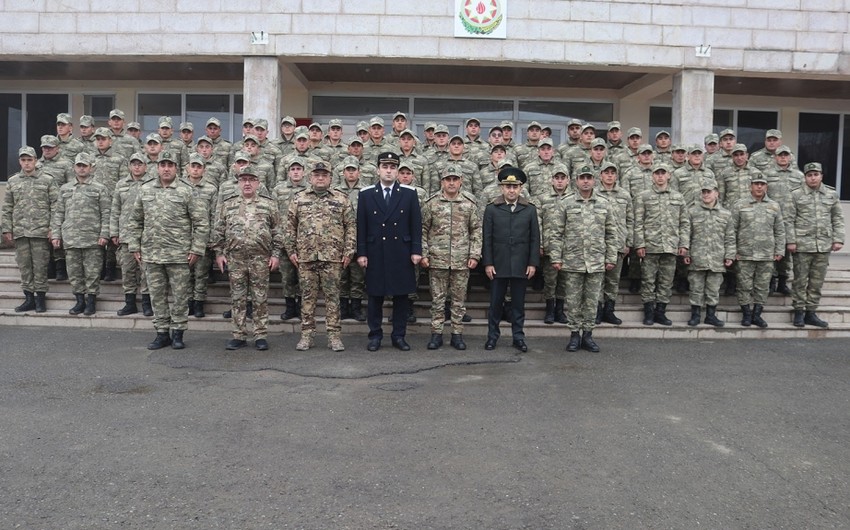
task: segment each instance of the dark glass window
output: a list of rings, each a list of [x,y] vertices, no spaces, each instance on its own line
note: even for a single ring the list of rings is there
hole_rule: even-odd
[[[9,176],[19,171],[20,167],[17,158],[18,150],[21,146],[23,117],[23,103],[21,94],[0,93],[0,129],[3,133],[0,137],[6,139],[0,142],[0,160],[5,161],[5,169],[0,176],[3,181],[7,180]]]
[[[324,119],[354,117],[367,120],[373,116],[381,116],[387,122],[391,120],[393,114],[398,111],[409,113],[409,97],[368,97],[346,96],[312,96],[312,114],[315,119]],[[385,123],[386,128],[389,123]]]
[[[838,156],[839,115],[835,114],[807,113],[800,112],[799,117],[799,131],[797,161],[801,170],[805,164],[811,162],[820,162],[823,167],[823,182],[831,186],[835,186]]]
[[[650,106],[649,127],[648,134],[644,136],[644,141],[653,146],[655,137],[660,131],[664,130],[671,134],[672,138],[672,107],[658,107]]]
[[[764,147],[764,141],[766,130],[777,128],[778,118],[778,113],[774,111],[753,111],[739,110],[738,114],[736,136],[738,142],[747,145],[751,153]]]
[[[163,116],[170,116],[175,126],[179,125],[182,115],[182,98],[180,94],[138,94],[138,105],[137,120],[140,124],[144,135],[158,131],[159,118]],[[128,117],[127,121],[131,121]]]

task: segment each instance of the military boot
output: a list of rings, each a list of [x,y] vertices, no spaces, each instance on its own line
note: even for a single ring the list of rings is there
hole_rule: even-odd
[[[716,316],[716,306],[706,306],[706,315],[704,323],[714,326],[719,327],[723,327],[725,323]]]
[[[777,278],[773,276],[772,276],[769,283],[768,296],[771,296],[776,292],[777,288]]]
[[[42,313],[46,312],[46,292],[35,292],[35,313]]]
[[[184,330],[173,330],[171,338],[171,345],[173,349],[184,349],[185,345],[183,339]]]
[[[603,314],[604,306],[603,302],[599,301],[597,303],[597,310],[595,318],[595,324],[598,325],[602,323],[602,318]]]
[[[297,315],[295,298],[289,297],[285,299],[285,309],[281,316],[281,320],[289,320],[295,318]]]
[[[189,299],[188,302],[188,315],[192,315],[194,312],[194,308],[195,302],[193,299]]]
[[[546,324],[553,324],[555,321],[555,299],[546,299],[546,306],[545,313],[543,321]]]
[[[408,323],[414,323],[417,321],[417,317],[415,315],[414,310],[414,306],[412,301],[409,301],[408,305],[407,318],[408,319],[406,319]]]
[[[602,321],[608,323],[615,325],[622,325],[622,320],[617,317],[614,312],[615,306],[614,300],[607,300],[604,304],[603,310]]]
[[[96,314],[96,295],[92,294],[86,294],[85,307],[83,314],[86,316],[90,316]]]
[[[350,309],[351,302],[350,298],[340,298],[339,303],[340,320],[351,319],[351,307]]]
[[[691,305],[691,316],[687,324],[687,325],[692,327],[696,326],[700,323],[701,315],[701,307],[697,305]]]
[[[640,292],[640,285],[641,283],[639,279],[632,279],[629,283],[628,291],[632,294],[636,294]]]
[[[570,337],[570,339],[567,345],[566,350],[570,352],[574,352],[578,350],[581,345],[581,337],[578,331],[572,331]]]
[[[299,319],[301,316],[302,298],[300,296],[295,298],[295,305],[296,315]]]
[[[193,316],[197,318],[203,318],[206,316],[204,306],[206,301],[200,300],[196,300],[194,303]]]
[[[742,316],[741,325],[747,327],[751,326],[753,322],[752,319],[752,313],[751,309],[749,305],[741,305],[742,312]]]
[[[464,341],[462,334],[451,334],[450,345],[457,350],[466,350],[467,347]]]
[[[432,333],[430,340],[427,345],[427,350],[435,350],[440,348],[443,344],[443,339],[442,334]]]
[[[643,304],[644,310],[644,314],[643,325],[654,325],[654,314],[655,306],[654,302],[646,302]]]
[[[333,351],[338,352],[346,350],[342,341],[339,333],[332,333],[328,335],[328,347]]]
[[[150,350],[156,350],[172,344],[172,341],[170,337],[168,332],[157,332],[155,340],[146,347]]]
[[[787,276],[779,276],[776,291],[784,296],[791,296],[792,292],[788,285],[788,280]]]
[[[804,315],[804,311],[802,310],[795,309],[793,313],[793,320],[792,322],[795,327],[804,327],[805,323]]]
[[[567,317],[564,311],[564,299],[556,299],[555,304],[555,321],[561,324],[565,324],[568,322]]]
[[[80,293],[74,293],[76,301],[75,305],[69,310],[69,314],[76,315],[82,313],[85,308],[85,298],[84,294]]]
[[[769,327],[767,323],[762,317],[763,305],[759,304],[755,304],[753,307],[752,316],[752,323],[760,328],[764,328]]]
[[[116,266],[115,262],[110,264],[106,264],[105,269],[103,281],[114,281],[116,278]]]
[[[582,348],[588,351],[596,353],[600,351],[600,349],[593,339],[592,336],[592,331],[584,331],[582,335],[581,344]]]
[[[142,294],[142,311],[143,315],[148,317],[153,316],[153,311],[152,306],[151,299],[149,294]]]
[[[313,334],[312,332],[302,332],[301,337],[299,341],[296,345],[295,349],[299,351],[305,351],[309,349],[314,345]]]
[[[248,301],[246,304],[246,319],[252,319],[253,317],[253,305],[252,301]]]
[[[125,306],[118,310],[117,313],[118,316],[124,316],[137,313],[138,309],[136,304],[135,293],[125,293],[124,297],[125,299]]]
[[[363,322],[367,319],[363,313],[362,304],[362,299],[351,299],[351,318],[359,322]]]
[[[665,326],[672,326],[672,321],[667,318],[666,313],[666,303],[657,303],[655,307],[654,316],[654,320],[655,322]]]
[[[20,312],[31,311],[36,308],[35,301],[34,293],[31,291],[23,291],[25,297],[25,301],[20,305],[14,308],[15,312]]]
[[[828,323],[825,321],[819,318],[815,311],[806,311],[804,318],[804,323],[810,325],[822,328],[828,328]]]
[[[58,281],[67,281],[68,279],[66,266],[66,262],[63,258],[63,260],[56,260],[55,265],[56,269],[55,278]]]

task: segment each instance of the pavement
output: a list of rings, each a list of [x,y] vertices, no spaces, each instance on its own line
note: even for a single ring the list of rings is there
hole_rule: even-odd
[[[345,334],[346,352],[329,352],[321,334],[314,350],[294,352],[295,334],[271,336],[272,350],[225,352],[222,333],[186,332],[187,350],[146,350],[154,332],[0,327],[0,528],[98,528],[517,529],[576,528],[850,528],[850,398],[846,340],[600,340],[601,354],[564,352],[566,338],[529,339],[530,352],[519,356],[505,338],[489,353],[477,337],[466,352],[425,350],[426,336],[411,336],[412,352],[403,353],[387,346],[375,353],[365,351],[366,337]]]

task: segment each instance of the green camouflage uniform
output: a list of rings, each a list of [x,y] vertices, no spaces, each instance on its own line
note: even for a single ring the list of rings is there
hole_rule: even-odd
[[[119,247],[117,255],[122,275],[122,286],[124,294],[135,294],[138,288],[141,294],[148,294],[147,282],[141,266],[135,259],[134,255],[128,250],[128,242],[131,236],[128,228],[131,222],[131,217],[136,199],[144,182],[144,176],[136,181],[131,175],[119,181],[113,194],[110,212],[110,238],[119,237]]]
[[[750,180],[764,175],[748,162],[742,168],[732,164],[721,172],[716,178],[721,203],[726,208],[731,210],[738,202],[751,196],[750,193]]]
[[[557,216],[559,209],[559,203],[569,194],[573,192],[569,187],[562,193],[557,193],[549,183],[548,191],[537,196],[532,201],[537,208],[541,233],[543,240],[544,253],[541,257],[541,263],[540,272],[544,279],[544,287],[543,292],[545,300],[555,299],[564,300],[566,296],[566,278],[565,273],[555,270],[552,266],[552,242],[546,239],[555,232],[549,228],[552,223],[557,221]],[[563,164],[557,164],[563,171],[567,170]]]
[[[646,190],[651,189],[653,185],[652,176],[652,165],[645,167],[635,162],[635,165],[631,167],[621,174],[618,180],[620,184],[631,196],[636,198],[641,193]]]
[[[719,182],[720,174],[726,169],[733,166],[732,154],[731,152],[727,153],[722,149],[720,149],[714,153],[705,155],[704,165],[714,173],[715,177]]]
[[[448,166],[450,165],[459,167],[462,174],[462,182],[472,184],[478,171],[478,165],[472,160],[466,157],[466,153],[461,159],[453,159],[447,151],[436,151],[432,159],[432,165],[435,169],[433,175],[441,176]],[[441,187],[440,178],[434,176],[428,186],[423,186],[430,195],[439,192]]]
[[[210,243],[208,247],[214,242],[212,231],[218,210],[218,191],[214,184],[208,181],[204,171],[204,177],[196,184],[189,179],[184,179],[185,183],[192,187],[192,192],[195,199],[201,203],[208,216],[211,231],[208,239]],[[190,269],[190,280],[191,287],[190,300],[201,301],[206,300],[210,268],[214,259],[214,253],[209,247]]]
[[[632,248],[633,244],[634,218],[633,197],[624,189],[616,183],[610,191],[599,184],[597,191],[600,195],[608,200],[618,227],[617,258],[614,269],[605,271],[602,288],[602,301],[616,301],[619,290],[619,284],[625,255],[623,251],[625,247]]]
[[[700,198],[700,202],[689,207],[691,222],[689,257],[691,261],[689,266],[688,279],[690,287],[689,301],[691,306],[716,306],[719,302],[719,292],[723,277],[725,271],[724,260],[727,254],[725,246],[726,227],[731,217],[731,212],[722,207],[718,202],[712,207],[706,206]]]
[[[348,298],[356,300],[363,300],[365,297],[365,270],[353,259],[349,265],[342,271],[340,279],[340,297],[344,299]],[[344,183],[337,186],[333,189],[347,195],[352,206],[352,210],[356,213],[358,201],[360,191],[370,184],[363,183],[362,176],[360,181],[350,188]]]
[[[128,159],[133,153],[143,151],[142,146],[136,138],[127,134],[123,131],[116,133],[110,130],[111,139],[112,139],[111,149],[113,153],[123,159]],[[97,148],[92,154],[97,154]]]
[[[768,183],[767,194],[773,199],[779,203],[783,211],[783,218],[786,218],[786,213],[790,205],[791,199],[791,191],[796,189],[804,185],[804,174],[789,164],[789,167],[783,169],[779,167],[774,163],[772,158],[770,158],[771,163],[764,173]],[[787,277],[791,276],[793,258],[791,254],[786,251],[782,260],[776,263],[776,272],[778,276]]]
[[[540,195],[546,194],[551,191],[551,176],[556,173],[556,168],[563,168],[564,166],[557,155],[548,162],[544,162],[539,156],[529,161],[523,168],[527,176],[528,180],[526,184],[523,188],[527,190],[531,197],[536,197]]]
[[[211,139],[213,144],[213,158],[225,167],[229,167],[229,156],[232,143],[220,136],[215,139]]]
[[[47,159],[43,157],[38,161],[38,166],[41,174],[51,176],[54,180],[57,186],[60,187],[66,183],[72,181],[76,178],[73,159],[69,160],[57,154],[53,159]]]
[[[65,158],[73,164],[77,154],[85,151],[86,149],[83,142],[69,134],[66,138],[62,138],[57,135],[56,136],[59,140],[59,145],[60,151],[57,157]]]
[[[703,163],[699,169],[694,167],[687,161],[685,165],[673,171],[669,184],[671,188],[683,195],[688,206],[701,202],[701,184],[704,179],[708,179],[715,180],[715,175]]]
[[[293,185],[288,179],[280,182],[272,191],[271,195],[277,206],[282,220],[288,215],[289,206],[292,199],[295,195],[308,189],[302,180],[301,184],[297,186]],[[283,298],[294,298],[301,295],[298,277],[298,271],[292,263],[288,260],[288,255],[284,255],[281,260],[280,269],[282,280]]]

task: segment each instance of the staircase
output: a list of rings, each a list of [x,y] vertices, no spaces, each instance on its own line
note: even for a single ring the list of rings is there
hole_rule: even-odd
[[[722,296],[717,315],[728,323],[724,328],[716,328],[703,324],[693,328],[685,325],[691,314],[687,296],[674,294],[666,314],[673,322],[673,327],[641,325],[643,314],[639,297],[621,289],[615,312],[624,321],[620,327],[602,323],[593,334],[598,337],[645,338],[666,338],[712,340],[739,338],[833,338],[850,336],[850,253],[833,254],[824,288],[819,315],[831,324],[826,330],[807,326],[799,329],[791,325],[791,297],[771,296],[762,315],[770,326],[765,329],[740,327],[740,311],[734,297]],[[68,315],[68,309],[75,304],[69,283],[50,280],[46,313],[15,313],[14,308],[22,302],[23,298],[13,249],[0,249],[0,326],[39,326],[80,327],[152,330],[151,319],[140,314],[120,317],[115,314],[124,304],[120,280],[101,283],[97,314],[91,317]],[[217,331],[225,335],[231,330],[229,321],[220,316],[229,306],[229,291],[226,278],[219,276],[218,282],[210,284],[205,309],[208,316],[201,319],[190,317],[189,330]],[[530,337],[570,335],[567,326],[560,324],[542,324],[545,303],[540,292],[529,290],[526,303],[526,334]],[[486,317],[488,294],[479,278],[474,277],[467,308],[474,321],[465,325],[465,336],[485,336],[487,331]],[[284,322],[278,318],[283,311],[279,274],[275,273],[272,277],[270,308],[270,329],[272,333],[294,333],[299,331],[298,319]],[[430,305],[426,274],[422,274],[415,310],[418,322],[409,325],[409,333],[430,334]],[[345,319],[343,333],[366,336],[367,324]],[[502,322],[502,334],[509,334],[509,324]],[[318,313],[324,316],[324,305],[320,302]],[[450,332],[447,324],[445,334]]]

